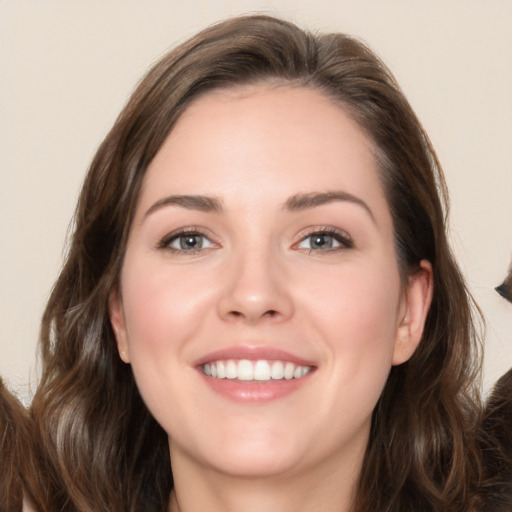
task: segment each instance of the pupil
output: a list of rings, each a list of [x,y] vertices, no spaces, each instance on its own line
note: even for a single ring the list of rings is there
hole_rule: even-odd
[[[313,247],[320,248],[331,247],[332,245],[332,240],[330,236],[328,235],[316,235],[313,239]]]
[[[181,238],[181,242],[180,244],[182,249],[193,249],[201,247],[199,246],[201,245],[197,235],[188,235]]]

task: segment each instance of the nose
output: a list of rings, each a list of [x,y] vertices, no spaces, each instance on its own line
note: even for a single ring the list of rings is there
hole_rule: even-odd
[[[229,265],[228,279],[224,280],[222,295],[218,302],[218,314],[224,320],[234,322],[244,322],[251,325],[264,321],[281,322],[291,317],[294,311],[294,306],[289,285],[286,278],[286,273],[275,260],[266,255],[260,255],[247,252],[244,257],[239,257]]]

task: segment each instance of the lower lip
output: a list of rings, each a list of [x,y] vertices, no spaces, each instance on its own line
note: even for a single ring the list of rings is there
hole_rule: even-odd
[[[234,379],[221,379],[206,376],[201,370],[198,371],[205,382],[213,391],[234,402],[249,403],[267,402],[279,399],[291,394],[305,384],[306,384],[313,372],[299,379],[259,381],[241,381]]]

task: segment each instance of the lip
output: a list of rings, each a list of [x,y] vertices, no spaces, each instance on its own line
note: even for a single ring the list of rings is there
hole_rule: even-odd
[[[200,358],[193,363],[203,381],[210,389],[224,398],[234,402],[255,404],[256,403],[266,403],[283,398],[298,390],[309,382],[317,366],[312,362],[285,351],[271,347],[257,346],[234,346],[232,347],[211,352]],[[203,372],[201,367],[205,364],[214,361],[231,359],[245,359],[254,361],[259,360],[274,360],[289,361],[297,365],[312,367],[312,371],[300,379],[260,381],[243,381],[208,377]]]
[[[263,346],[251,346],[239,345],[211,352],[194,361],[193,366],[200,366],[214,361],[234,359],[235,360],[245,359],[254,361],[259,360],[274,360],[289,361],[297,365],[316,367],[313,361],[304,359],[284,350]]]
[[[208,387],[216,393],[231,401],[241,403],[264,403],[269,402],[283,398],[298,390],[308,383],[314,371],[299,379],[257,382],[247,382],[235,380],[223,379],[208,377],[199,370],[198,373]]]

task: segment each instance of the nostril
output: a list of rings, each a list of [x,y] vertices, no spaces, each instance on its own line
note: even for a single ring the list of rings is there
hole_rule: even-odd
[[[234,310],[233,310],[229,312],[229,316],[236,318],[246,317],[250,319],[251,315],[247,315],[240,311]],[[278,311],[271,309],[273,310],[269,310],[265,311],[261,317],[268,317],[272,318],[278,315]]]

